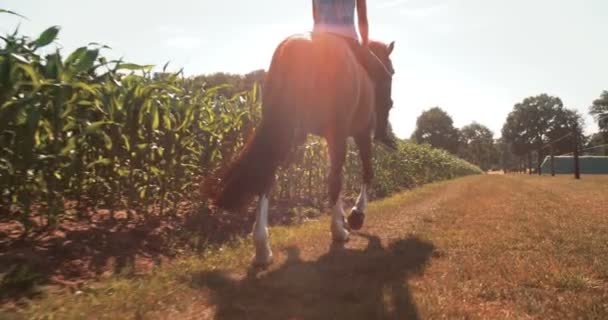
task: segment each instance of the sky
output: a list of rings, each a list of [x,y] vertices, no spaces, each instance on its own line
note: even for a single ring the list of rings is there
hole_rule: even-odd
[[[475,121],[487,126],[499,137],[503,123],[515,104],[530,96],[545,93],[560,97],[567,108],[576,109],[585,116],[586,133],[597,132],[597,126],[588,113],[589,106],[608,86],[608,0],[368,0],[368,11],[371,39],[397,42],[392,57],[396,72],[393,85],[393,97],[395,104],[390,119],[397,136],[407,139],[415,129],[416,119],[423,111],[438,105],[452,116],[458,128]],[[121,57],[130,62],[163,66],[168,60],[173,71],[184,67],[186,75],[220,72],[243,73],[268,67],[274,49],[282,39],[292,34],[310,31],[312,27],[311,0],[199,0],[195,1],[121,0],[87,1],[65,0],[1,0],[0,8],[12,10],[26,16],[27,20],[0,14],[0,34],[11,32],[18,24],[22,33],[33,36],[54,24],[62,27],[58,42],[67,52],[93,41],[112,47],[105,54],[111,57]]]

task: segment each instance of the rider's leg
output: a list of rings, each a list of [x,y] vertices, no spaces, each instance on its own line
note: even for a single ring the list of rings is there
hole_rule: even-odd
[[[345,38],[352,49],[359,62],[364,68],[373,82],[376,88],[376,97],[375,106],[377,115],[381,115],[386,112],[385,108],[388,108],[388,104],[390,100],[390,90],[386,92],[380,92],[386,89],[382,86],[390,85],[391,78],[391,74],[380,60],[369,48],[362,46],[356,39]],[[375,139],[387,146],[391,148],[395,148],[396,144],[393,133],[389,133],[390,129],[388,125],[388,117],[377,116],[377,121],[375,135]]]

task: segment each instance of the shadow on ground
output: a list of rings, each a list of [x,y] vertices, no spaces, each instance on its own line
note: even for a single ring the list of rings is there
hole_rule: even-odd
[[[434,247],[431,243],[412,238],[396,241],[385,248],[378,237],[362,234],[358,234],[368,240],[367,246],[364,250],[346,248],[340,245],[332,245],[329,252],[315,261],[302,261],[298,248],[292,247],[287,249],[287,261],[278,269],[269,271],[251,270],[244,279],[236,279],[227,274],[218,271],[193,274],[188,280],[191,286],[210,293],[212,303],[216,309],[215,319],[231,319],[418,319],[418,313],[408,286],[408,277],[421,273],[434,251]]]
[[[29,300],[38,298],[43,292],[43,287],[47,286],[53,289],[76,291],[88,283],[116,275],[126,277],[145,274],[163,263],[172,260],[180,249],[201,251],[206,248],[207,243],[222,243],[234,237],[247,233],[253,223],[245,219],[253,220],[245,215],[213,215],[209,213],[192,210],[183,214],[174,216],[141,216],[131,219],[111,219],[109,213],[92,215],[86,219],[66,219],[54,229],[45,230],[41,228],[25,237],[17,236],[9,237],[10,228],[0,226],[0,306],[12,307],[21,305]]]
[[[84,210],[83,217],[71,216],[63,218],[55,228],[44,227],[41,219],[32,219],[33,230],[25,235],[17,215],[0,212],[0,308],[5,307],[13,309],[41,296],[45,292],[44,288],[74,292],[93,282],[117,275],[125,277],[147,274],[156,267],[171,260],[182,251],[203,252],[210,245],[219,245],[248,234],[254,222],[254,215],[243,212],[213,212],[203,206],[199,207],[191,204],[183,204],[177,211],[160,215],[131,212],[130,218],[124,210],[113,213],[108,209]],[[311,207],[290,207],[290,203],[279,203],[272,208],[272,212],[285,212],[285,214],[273,214],[272,225],[285,225],[294,224],[321,215],[320,211]],[[253,211],[255,207],[242,210]]]

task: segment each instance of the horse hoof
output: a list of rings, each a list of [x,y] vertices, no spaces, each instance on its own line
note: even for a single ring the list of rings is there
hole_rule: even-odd
[[[267,267],[272,264],[273,259],[273,255],[271,254],[267,256],[254,256],[251,263],[253,267],[262,268]]]
[[[341,229],[343,230],[335,231],[332,230],[333,240],[334,242],[339,243],[343,243],[348,241],[350,233],[345,229]]]
[[[349,232],[353,231],[352,230],[348,222],[346,217],[343,217],[343,225],[345,230]]]
[[[348,218],[348,226],[353,230],[360,230],[364,224],[365,214],[359,210],[353,209],[350,214]]]
[[[345,230],[344,234],[340,235],[334,235],[333,239],[334,243],[345,243],[349,241],[349,236],[350,238],[349,232]]]

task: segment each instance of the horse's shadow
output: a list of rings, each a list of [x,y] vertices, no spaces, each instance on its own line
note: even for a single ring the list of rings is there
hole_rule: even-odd
[[[368,246],[363,250],[356,250],[333,244],[329,252],[315,261],[302,261],[298,247],[287,248],[287,260],[279,269],[266,272],[259,272],[252,269],[244,279],[235,279],[221,272],[208,272],[195,274],[189,279],[191,286],[210,292],[212,302],[216,308],[215,319],[418,319],[418,313],[407,283],[408,277],[421,272],[434,251],[434,247],[431,243],[412,238],[397,241],[384,248],[378,237],[359,234],[368,239]]]

